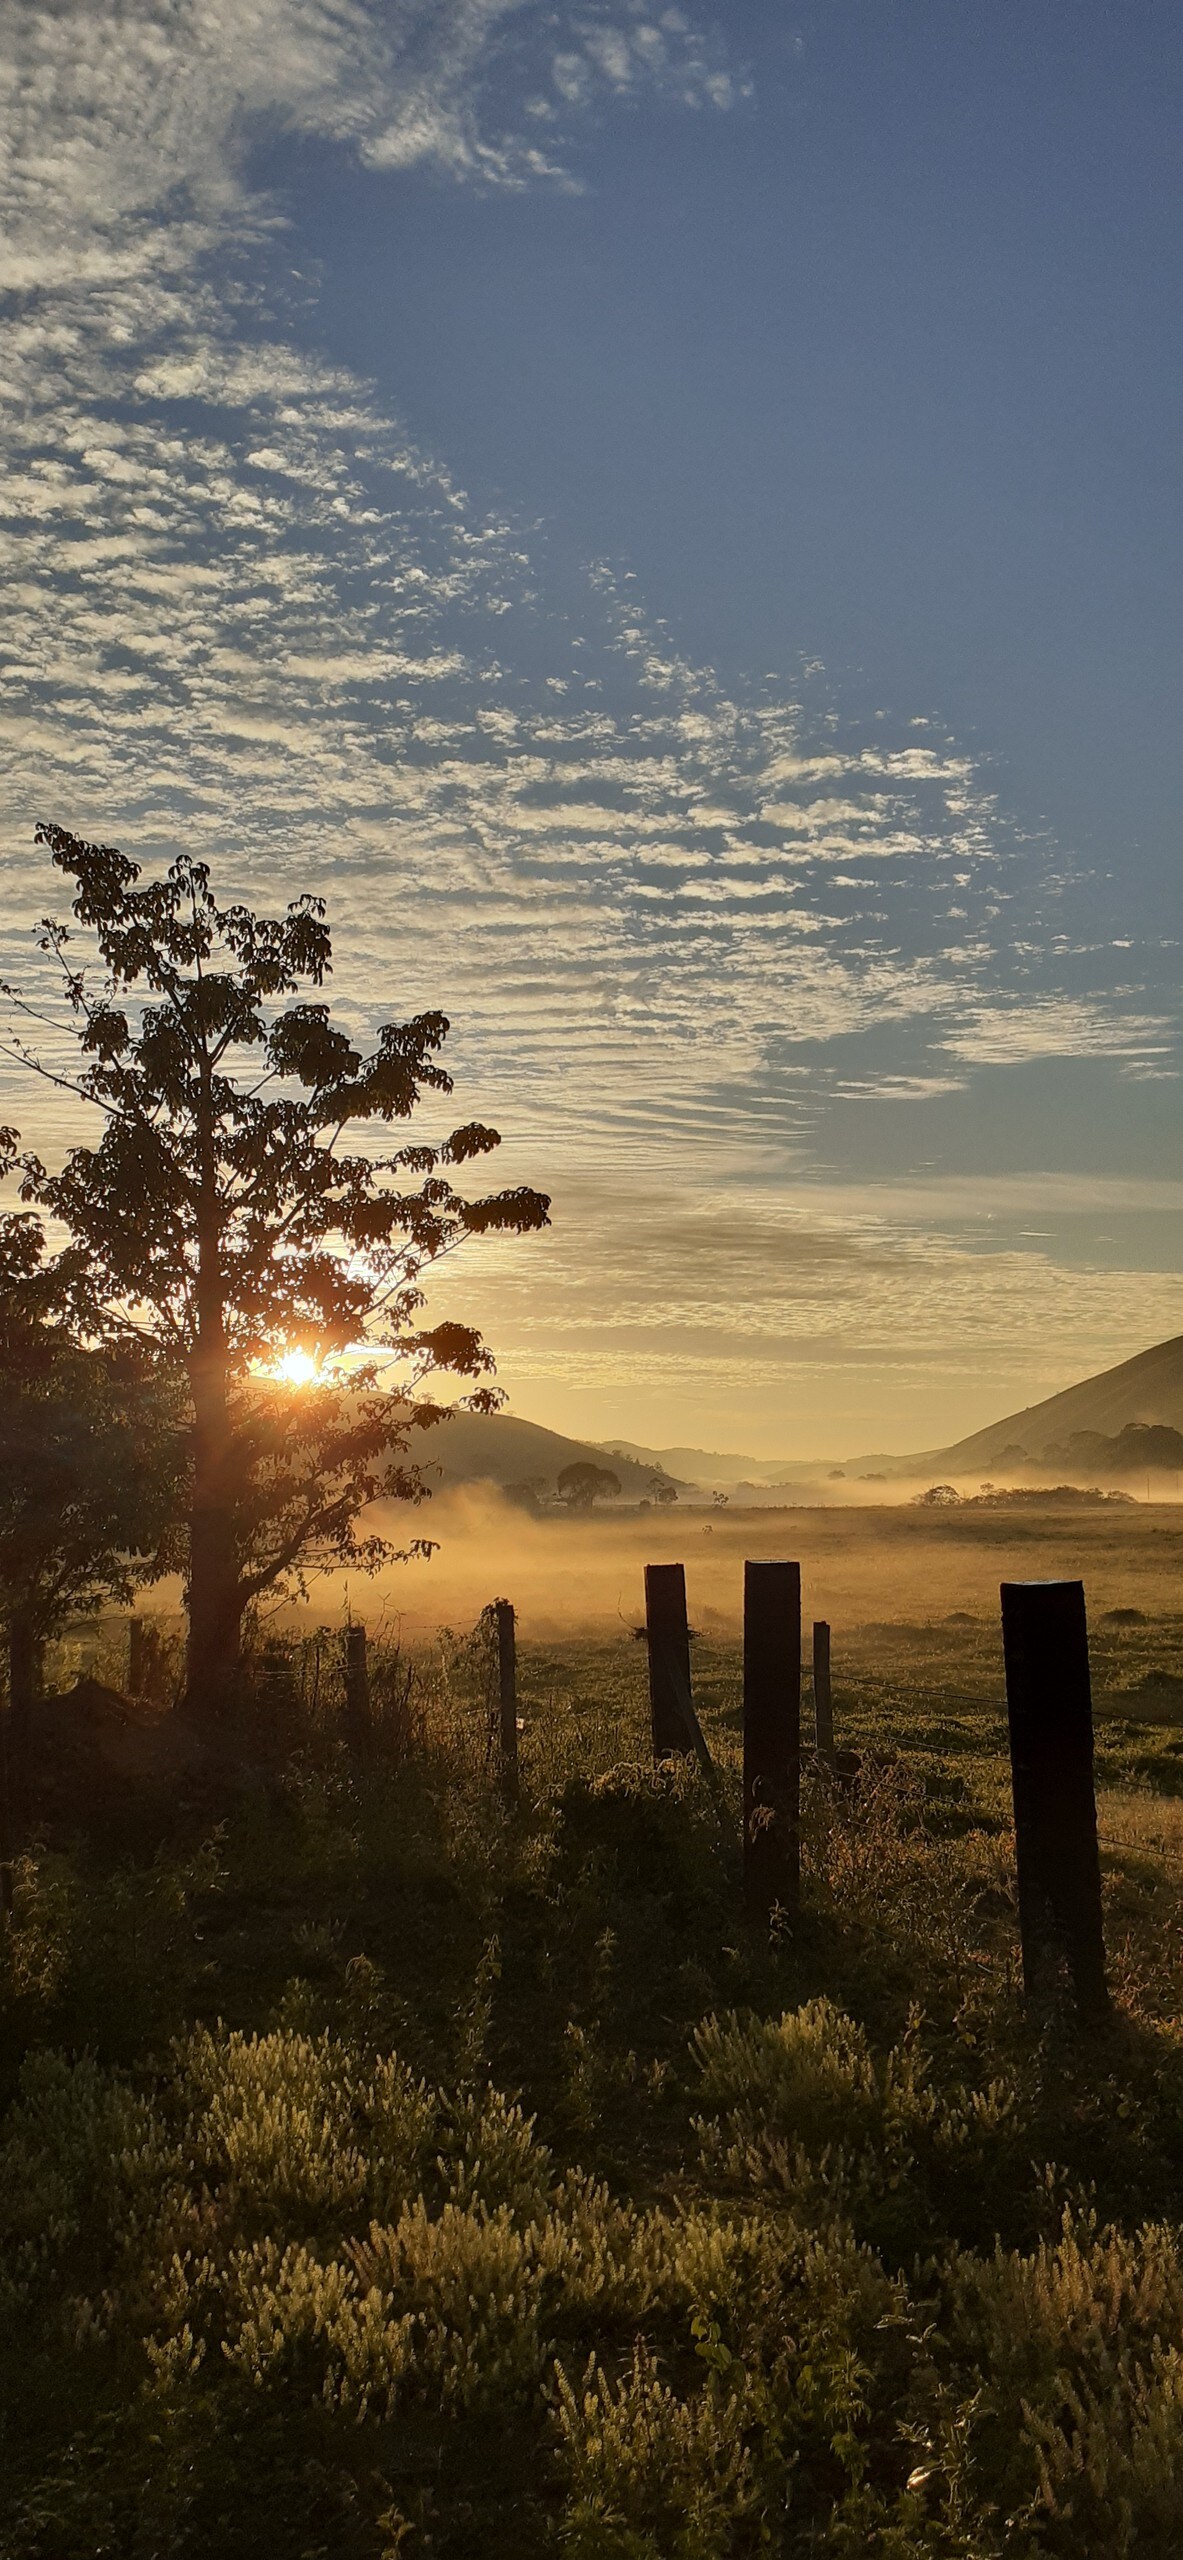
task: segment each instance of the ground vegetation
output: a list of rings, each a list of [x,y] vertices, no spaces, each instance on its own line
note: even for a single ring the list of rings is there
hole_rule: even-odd
[[[5,1955],[0,2376],[7,2411],[3,2549],[17,2560],[96,2554],[437,2556],[584,2554],[587,2560],[737,2560],[762,2552],[1016,2560],[1167,2560],[1183,2523],[1183,2052],[1180,2045],[1183,1724],[1161,1703],[1183,1679],[1183,1622],[1131,1607],[1097,1625],[1100,1811],[1114,2022],[1083,2039],[1068,2011],[1032,2021],[1021,2008],[996,1629],[966,1612],[850,1637],[835,1697],[842,1738],[862,1755],[856,1787],[808,1772],[800,1920],[749,1929],[736,1890],[740,1664],[728,1641],[696,1640],[695,1697],[723,1779],[724,1819],[694,1771],[647,1767],[643,1647],[521,1644],[521,1805],[507,1812],[490,1758],[493,1698],[487,1649],[452,1637],[411,1663],[375,1647],[377,1722],[364,1768],[340,1744],[339,1648],[312,1630],[288,1649],[301,1720],[278,1753],[257,1735],[254,1775],[113,1842],[49,1839],[22,1863]]]

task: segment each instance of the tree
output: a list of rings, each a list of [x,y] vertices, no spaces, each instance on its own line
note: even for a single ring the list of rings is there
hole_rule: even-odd
[[[621,1491],[620,1480],[612,1470],[603,1468],[589,1461],[577,1461],[565,1467],[557,1476],[557,1490],[570,1509],[591,1510],[597,1498],[617,1497]]]
[[[22,1193],[64,1223],[70,1239],[56,1261],[57,1282],[78,1325],[97,1341],[146,1340],[165,1369],[184,1380],[190,1414],[187,1520],[188,1710],[204,1720],[221,1721],[234,1706],[245,1614],[261,1593],[330,1562],[371,1568],[399,1551],[378,1535],[359,1535],[359,1516],[380,1492],[416,1501],[426,1489],[406,1454],[411,1431],[439,1420],[441,1408],[419,1392],[439,1372],[477,1380],[494,1365],[477,1331],[457,1322],[422,1328],[423,1270],[471,1234],[524,1232],[547,1223],[548,1200],[525,1187],[465,1200],[444,1171],[491,1152],[498,1133],[473,1122],[439,1142],[368,1156],[348,1140],[361,1123],[407,1121],[425,1095],[450,1095],[453,1082],[438,1061],[450,1025],[439,1011],[384,1024],[367,1054],[301,988],[320,988],[332,967],[324,901],[305,894],[276,917],[216,899],[207,865],[182,852],[164,875],[141,886],[139,866],[117,850],[42,824],[35,837],[74,884],[73,918],[93,935],[103,976],[97,989],[73,960],[73,928],[46,919],[40,946],[60,967],[80,1062],[69,1088],[105,1118],[98,1144],[73,1147],[57,1174],[26,1156]],[[285,1355],[328,1367],[324,1386],[288,1390],[276,1373]],[[395,1386],[379,1393],[378,1352],[404,1364]],[[485,1411],[501,1399],[478,1386],[463,1401]],[[340,1355],[366,1347],[370,1356],[352,1374]],[[21,1038],[20,1055],[49,1073]]]
[[[666,1506],[676,1504],[679,1498],[677,1485],[669,1478],[663,1474],[654,1474],[649,1480],[648,1490],[651,1497],[658,1505]]]
[[[53,1269],[46,1263],[41,1221],[26,1213],[0,1216],[0,1610],[8,1667],[8,1741],[17,1793],[27,1777],[30,1726],[44,1644],[64,1620],[107,1599],[130,1600],[135,1589],[177,1561],[171,1537],[177,1514],[178,1432],[140,1345],[128,1342],[91,1350],[76,1341],[64,1321]],[[11,1131],[0,1131],[0,1174],[12,1170],[17,1142]]]

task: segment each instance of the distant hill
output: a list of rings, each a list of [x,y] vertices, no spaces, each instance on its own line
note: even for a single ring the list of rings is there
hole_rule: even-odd
[[[889,1461],[893,1474],[942,1473],[951,1477],[1029,1463],[1060,1465],[1071,1442],[1078,1443],[1073,1453],[1089,1464],[1087,1447],[1076,1435],[1091,1435],[1111,1441],[1139,1426],[1162,1425],[1174,1432],[1183,1431],[1183,1339],[1180,1335],[977,1432],[945,1449]],[[1146,1450],[1138,1463],[1172,1463],[1171,1459],[1153,1459]],[[1094,1444],[1092,1459],[1097,1464],[1100,1455]]]
[[[697,1448],[679,1446],[653,1450],[620,1437],[598,1444],[606,1456],[619,1451],[651,1469],[661,1468],[674,1476],[708,1488],[750,1484],[783,1484],[791,1471],[810,1473],[810,1462],[782,1459],[760,1460],[745,1454],[709,1452]]]
[[[455,1412],[435,1430],[415,1437],[414,1458],[441,1486],[483,1481],[506,1487],[534,1484],[553,1493],[560,1471],[582,1461],[611,1468],[620,1480],[622,1494],[635,1500],[646,1497],[655,1473],[670,1473],[656,1459],[608,1458],[602,1446],[567,1437],[509,1414],[485,1416]]]
[[[709,1487],[727,1490],[740,1501],[831,1500],[834,1478],[853,1490],[907,1479],[950,1480],[969,1477],[1005,1479],[1016,1469],[1052,1470],[1069,1480],[1101,1482],[1180,1464],[1173,1435],[1183,1434],[1183,1338],[1176,1337],[942,1448],[904,1456],[883,1454],[849,1459],[831,1470],[819,1462],[761,1459],[679,1445],[654,1450],[622,1438],[588,1443],[506,1414],[484,1417],[457,1413],[415,1451],[443,1486],[484,1480],[506,1488],[531,1485],[553,1493],[561,1469],[578,1462],[610,1465],[619,1478],[624,1498],[645,1499],[655,1474],[664,1474],[691,1496]]]

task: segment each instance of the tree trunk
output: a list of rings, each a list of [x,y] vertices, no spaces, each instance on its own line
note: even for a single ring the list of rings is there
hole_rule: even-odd
[[[196,1340],[189,1367],[194,1420],[188,1599],[189,1620],[185,1707],[188,1717],[206,1728],[224,1726],[233,1719],[238,1701],[244,1607],[238,1557],[229,1374],[221,1252],[222,1207],[218,1196],[211,1073],[204,1058],[199,1070],[201,1088],[198,1117],[199,1198],[197,1216]]]
[[[222,1431],[208,1408],[194,1431],[194,1476],[190,1531],[186,1713],[203,1726],[222,1726],[234,1717],[238,1692],[244,1607],[240,1589],[235,1532],[227,1466],[229,1442],[228,1416],[223,1406]]]

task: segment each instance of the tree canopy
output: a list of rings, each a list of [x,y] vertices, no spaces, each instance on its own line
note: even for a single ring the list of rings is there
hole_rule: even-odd
[[[182,851],[163,876],[142,883],[139,866],[119,850],[43,824],[36,837],[74,887],[71,924],[46,919],[40,947],[58,966],[78,1053],[75,1074],[53,1076],[103,1117],[98,1143],[75,1145],[55,1173],[32,1153],[23,1159],[23,1196],[63,1223],[68,1237],[53,1266],[61,1304],[87,1342],[149,1344],[160,1366],[185,1380],[191,1410],[188,1564],[190,1703],[215,1715],[230,1704],[245,1610],[260,1592],[312,1563],[375,1563],[396,1550],[378,1534],[358,1534],[359,1513],[383,1490],[415,1500],[425,1488],[407,1453],[411,1434],[441,1412],[424,1390],[441,1372],[481,1382],[494,1365],[478,1330],[457,1321],[424,1325],[424,1273],[469,1236],[522,1233],[547,1223],[548,1199],[522,1186],[469,1199],[452,1186],[451,1172],[496,1150],[498,1132],[472,1121],[433,1141],[363,1153],[357,1131],[409,1120],[421,1102],[453,1090],[440,1056],[450,1025],[437,1010],[381,1024],[365,1049],[312,997],[332,971],[331,939],[323,900],[303,894],[276,917],[216,896],[207,864]],[[274,1373],[293,1350],[329,1366],[336,1382],[302,1395],[284,1390]],[[463,1401],[489,1410],[499,1399],[476,1383]],[[50,1073],[20,1031],[17,1052],[41,1073]],[[74,957],[80,929],[90,940],[90,965]],[[379,1394],[377,1360],[395,1364]]]
[[[621,1491],[620,1481],[615,1472],[588,1461],[576,1461],[564,1468],[557,1477],[557,1491],[572,1509],[591,1509],[597,1499],[617,1497]]]
[[[82,1346],[65,1322],[39,1219],[27,1213],[0,1215],[0,1622],[9,1669],[7,1730],[0,1738],[0,1851],[11,1856],[18,1810],[28,1795],[32,1724],[43,1644],[68,1619],[113,1599],[130,1600],[135,1590],[174,1562],[180,1463],[178,1418],[139,1343]],[[15,1134],[0,1130],[0,1175],[11,1171],[16,1151]]]

